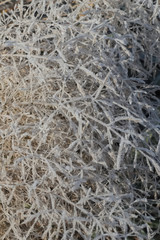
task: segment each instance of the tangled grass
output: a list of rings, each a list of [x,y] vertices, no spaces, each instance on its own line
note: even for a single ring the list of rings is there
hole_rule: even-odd
[[[14,10],[8,13],[2,13],[0,19],[0,141],[0,240],[7,240],[141,240],[146,239],[158,240],[160,229],[159,219],[160,215],[160,110],[160,83],[159,79],[160,65],[160,2],[148,0],[116,0],[112,1],[104,0],[82,0],[72,1],[34,0],[27,4],[21,1]]]

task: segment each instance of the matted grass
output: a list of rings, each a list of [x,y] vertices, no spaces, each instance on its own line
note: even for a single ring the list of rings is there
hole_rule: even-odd
[[[137,1],[126,0],[121,1],[95,0],[70,1],[36,0],[25,6],[21,0],[12,12],[1,14],[0,19],[0,194],[0,239],[7,240],[114,240],[122,239],[127,240],[159,240],[160,196],[160,111],[159,84],[160,58],[160,10],[159,1]]]

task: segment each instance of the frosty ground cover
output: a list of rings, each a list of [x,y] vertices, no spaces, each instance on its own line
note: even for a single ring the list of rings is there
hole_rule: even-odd
[[[160,211],[160,90],[160,2],[148,0],[116,0],[112,1],[106,0],[57,1],[51,0],[34,0],[30,1],[20,1],[13,11],[2,13],[0,17],[0,239],[5,240],[141,240],[158,240],[160,229],[159,219]]]

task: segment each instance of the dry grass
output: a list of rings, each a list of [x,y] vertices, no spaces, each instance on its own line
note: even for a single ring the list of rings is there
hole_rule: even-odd
[[[27,8],[23,5],[23,1],[10,13],[3,13],[0,18],[0,157],[0,240],[92,240],[128,240],[159,239],[160,195],[160,112],[159,84],[160,58],[160,10],[159,1],[133,1],[129,0],[117,1],[100,0],[64,1],[42,0],[30,2]]]

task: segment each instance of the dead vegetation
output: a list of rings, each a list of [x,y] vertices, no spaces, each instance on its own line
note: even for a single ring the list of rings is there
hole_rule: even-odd
[[[0,239],[5,240],[105,240],[152,240],[159,240],[160,194],[160,100],[159,96],[160,50],[159,38],[160,34],[160,10],[159,1],[124,0],[120,1],[97,0],[93,1],[88,0],[74,1],[33,0],[29,5],[23,5],[23,1],[11,12],[1,14],[0,19],[0,195]]]

